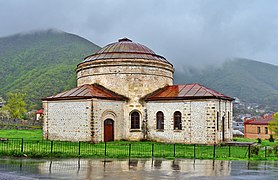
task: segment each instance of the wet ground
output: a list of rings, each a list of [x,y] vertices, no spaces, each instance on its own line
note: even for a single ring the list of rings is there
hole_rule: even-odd
[[[278,173],[278,161],[268,161],[264,162],[260,161],[237,161],[205,160],[198,160],[178,159],[174,160],[156,159],[126,159],[122,160],[116,159],[62,159],[45,160],[23,159],[0,159],[0,179],[12,180],[13,179],[21,180],[34,179],[111,179],[129,179],[127,180],[147,179],[226,179],[277,179]]]

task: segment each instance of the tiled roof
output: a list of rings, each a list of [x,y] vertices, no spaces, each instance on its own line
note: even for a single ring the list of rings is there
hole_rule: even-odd
[[[39,109],[41,110],[37,110],[36,114],[43,114],[43,109]]]
[[[177,85],[167,86],[152,93],[144,98],[146,101],[159,100],[164,100],[187,99],[209,99],[214,98],[228,100],[234,100],[233,98],[226,96],[223,94],[206,87],[199,84],[186,84],[182,85]]]
[[[84,58],[84,62],[92,61],[96,60],[113,59],[139,59],[156,60],[165,62],[171,64],[162,56],[158,55],[153,51],[147,47],[138,43],[133,42],[126,38],[122,38],[124,39],[121,39],[117,42],[109,44],[92,55]]]
[[[56,100],[63,100],[78,99],[82,99],[97,98],[104,99],[119,100],[123,101],[128,99],[127,97],[120,95],[103,87],[103,86],[96,84],[88,85],[90,84],[86,84],[79,87],[71,89],[71,90],[60,93],[56,95],[52,96],[42,99],[43,100],[49,100],[47,101]]]
[[[247,120],[244,122],[244,125],[248,124],[251,125],[268,125],[271,120],[272,122],[273,118],[274,117],[269,117],[265,119],[257,119],[255,118]]]

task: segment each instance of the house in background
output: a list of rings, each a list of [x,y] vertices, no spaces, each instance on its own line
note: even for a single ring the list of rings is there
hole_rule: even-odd
[[[43,109],[40,109],[36,111],[36,118],[34,119],[38,120],[41,120],[43,116]]]
[[[244,126],[244,137],[247,138],[258,139],[256,138],[264,139],[268,139],[270,138],[270,134],[272,134],[272,133],[269,129],[268,124],[269,126],[269,122],[273,120],[273,114],[271,115],[266,115],[263,117],[256,118],[254,117],[250,119],[245,119]]]

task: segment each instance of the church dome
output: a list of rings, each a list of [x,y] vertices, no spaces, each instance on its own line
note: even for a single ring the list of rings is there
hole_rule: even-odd
[[[139,99],[152,92],[160,88],[173,84],[173,77],[174,69],[172,64],[168,62],[165,58],[157,54],[146,46],[134,42],[124,37],[117,42],[109,44],[94,54],[84,58],[84,61],[77,65],[76,73],[77,73],[77,87],[87,84],[98,84],[106,88],[131,99],[135,104],[139,102]]]
[[[147,47],[138,43],[133,42],[129,39],[127,38],[123,38],[118,40],[118,42],[112,43],[107,45],[92,55],[85,57],[83,62],[85,62],[97,60],[101,60],[110,59],[108,60],[115,59],[141,59],[154,60],[161,61],[171,64],[162,56],[158,55],[153,51]]]

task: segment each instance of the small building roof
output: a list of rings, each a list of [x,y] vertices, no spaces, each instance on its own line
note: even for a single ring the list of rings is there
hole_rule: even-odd
[[[213,99],[213,98],[233,101],[234,99],[216,91],[196,83],[192,84],[176,85],[167,86],[152,93],[148,95],[143,99],[147,101],[164,100],[175,100],[179,99],[183,100],[192,99]]]
[[[274,120],[273,119],[273,116],[268,116],[265,118],[255,118],[249,119],[244,122],[244,125],[268,125],[270,121]]]
[[[36,114],[43,114],[43,109],[40,109],[36,111]]]
[[[118,94],[110,90],[109,90],[98,84],[94,84],[90,85],[91,84],[86,84],[79,87],[60,93],[56,95],[41,99],[43,100],[52,101],[59,100],[63,100],[82,99],[97,98],[101,99],[118,100],[123,101],[128,100],[128,98],[124,96]]]

